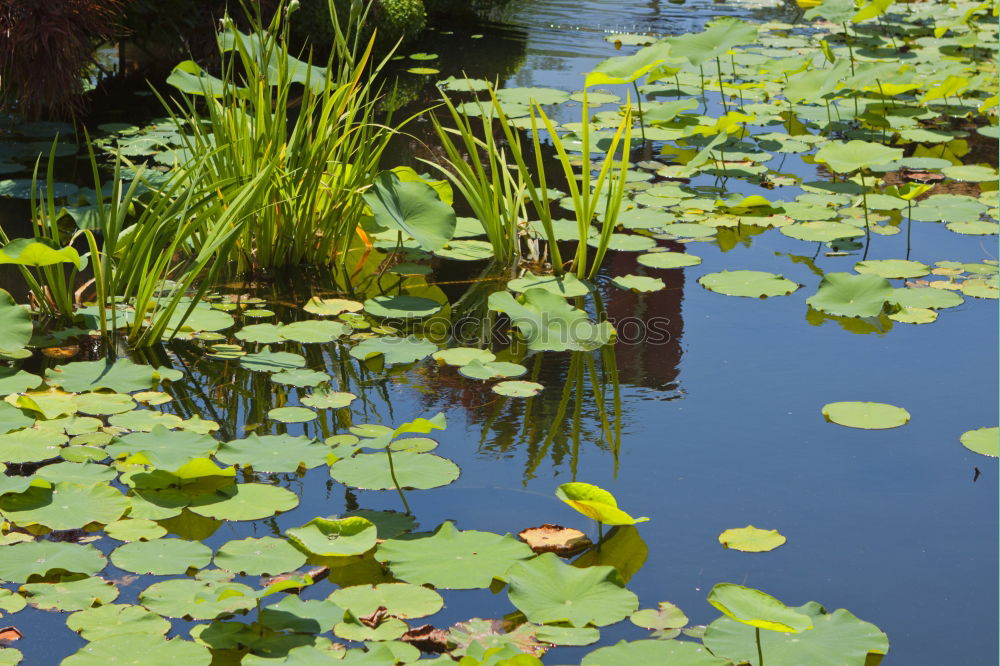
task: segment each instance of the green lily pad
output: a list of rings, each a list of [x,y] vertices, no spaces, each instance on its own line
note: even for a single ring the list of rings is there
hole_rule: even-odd
[[[758,271],[738,270],[706,274],[697,281],[705,288],[725,295],[755,298],[765,298],[790,294],[799,288],[799,285],[776,274]]]
[[[37,524],[56,530],[77,529],[91,523],[107,524],[120,518],[129,507],[129,502],[119,490],[103,484],[84,485],[63,482],[47,487],[33,486],[23,493],[16,495],[9,494],[0,499],[0,512],[7,520],[22,526]]]
[[[681,238],[701,238],[713,236],[718,234],[717,228],[702,224],[676,222],[663,228],[664,235],[668,237]]]
[[[943,309],[957,306],[964,303],[964,298],[956,292],[939,289],[920,287],[916,288],[909,287],[893,289],[887,300],[891,303],[907,308]]]
[[[646,252],[656,247],[656,241],[646,236],[632,234],[612,233],[608,240],[608,249],[619,251],[636,252]],[[588,245],[595,248],[600,246],[600,241],[599,237],[592,237],[588,239]],[[665,229],[669,232],[676,224],[668,225]]]
[[[190,511],[202,516],[230,521],[249,520],[256,520],[269,517],[279,512],[287,511],[297,506],[299,502],[298,495],[284,488],[260,483],[242,483],[230,487],[224,491],[217,491],[212,497],[200,499],[189,507]]]
[[[29,604],[39,609],[69,612],[83,610],[100,604],[113,602],[120,594],[115,585],[98,577],[90,577],[77,580],[48,583],[31,583],[20,586],[20,590],[27,598]]]
[[[129,395],[117,393],[90,392],[75,396],[74,401],[79,412],[83,414],[98,415],[111,415],[130,411],[136,407],[136,403]]]
[[[542,289],[535,288],[525,291],[519,303],[509,292],[494,292],[488,299],[489,308],[506,314],[524,337],[529,349],[539,351],[586,351],[596,349],[608,343],[614,330],[609,322],[592,323],[585,312],[572,306],[562,297]]]
[[[555,553],[545,553],[529,561],[515,563],[507,573],[510,600],[532,623],[567,622],[573,626],[597,625],[602,626],[617,622],[627,617],[638,608],[638,597],[626,589],[618,571],[611,566],[594,566],[581,569],[565,563]]]
[[[556,496],[561,500],[582,514],[596,521],[609,525],[632,525],[650,520],[646,517],[634,518],[627,513],[618,508],[616,499],[611,493],[595,485],[581,482],[562,483],[556,490]]]
[[[374,316],[385,318],[397,318],[402,319],[427,317],[440,311],[442,307],[440,303],[426,298],[404,295],[380,296],[365,301],[364,306],[365,311]]]
[[[278,473],[292,473],[301,467],[310,469],[326,463],[330,453],[329,448],[308,437],[284,434],[274,435],[258,435],[254,433],[243,439],[233,440],[222,444],[215,456],[223,464],[250,467],[259,472]]]
[[[887,315],[891,320],[903,323],[918,324],[926,324],[936,321],[938,317],[938,313],[932,309],[924,308],[904,307],[900,311]]]
[[[119,635],[90,642],[62,661],[62,666],[104,666],[111,664],[126,666],[174,666],[179,663],[188,666],[208,666],[212,660],[212,655],[207,647],[180,638],[151,640],[144,635],[141,651],[136,649],[137,635]]]
[[[300,398],[301,403],[315,409],[337,409],[349,406],[357,397],[355,394],[347,392],[338,392],[325,390],[321,390]]]
[[[302,368],[286,370],[272,374],[270,378],[272,382],[298,387],[315,387],[330,381],[331,377],[327,373],[319,371],[314,371]]]
[[[377,527],[377,537],[382,540],[394,538],[415,528],[417,523],[413,516],[404,513],[393,511],[381,511],[361,509],[345,513],[344,517],[358,516],[368,519]]]
[[[8,463],[40,462],[60,455],[60,446],[67,441],[66,435],[58,433],[31,428],[14,431],[0,435],[0,459]]]
[[[169,621],[139,606],[119,604],[106,604],[95,608],[88,608],[71,614],[66,620],[67,627],[78,633],[88,641],[96,641],[122,635],[157,637],[163,637],[171,628]]]
[[[417,618],[435,614],[444,606],[444,601],[440,594],[428,588],[408,583],[386,583],[378,585],[357,585],[336,590],[328,597],[329,601],[359,617],[369,615],[383,606],[389,614],[404,619]]]
[[[492,388],[493,392],[506,397],[531,397],[538,394],[544,389],[543,385],[534,382],[526,381],[505,381],[495,384]]]
[[[432,454],[401,451],[392,455],[393,465],[396,479],[401,487],[407,488],[426,489],[448,485],[459,477],[460,470],[452,461]],[[330,466],[330,475],[339,482],[354,488],[375,490],[395,488],[389,468],[388,460],[386,454],[376,453],[374,454],[358,454],[352,457],[339,460]]]
[[[920,262],[896,259],[872,260],[861,261],[854,265],[855,271],[862,274],[870,274],[880,276],[884,278],[913,278],[927,275],[930,271],[930,267]]]
[[[491,351],[482,349],[465,347],[456,347],[438,351],[431,355],[433,359],[448,365],[457,366],[467,365],[473,361],[479,361],[482,363],[488,363],[494,361],[496,357]]]
[[[694,255],[676,252],[657,252],[639,255],[637,262],[644,266],[652,268],[665,269],[682,268],[697,265],[701,263],[701,258]]]
[[[180,618],[189,617],[196,620],[210,620],[219,616],[253,608],[256,604],[257,597],[251,587],[237,583],[208,580],[184,579],[173,579],[152,584],[140,593],[139,602],[151,611],[162,616]]]
[[[1000,455],[1000,428],[996,427],[984,427],[977,429],[968,431],[962,434],[960,440],[963,446],[972,451],[986,456],[997,457]]]
[[[646,609],[638,610],[630,616],[630,621],[637,626],[654,630],[653,637],[659,637],[663,633],[682,628],[687,625],[689,619],[680,608],[669,602],[660,602],[657,609]]]
[[[483,362],[477,359],[475,359],[460,367],[458,371],[462,376],[472,379],[485,380],[500,378],[518,377],[526,373],[528,369],[522,365],[514,363],[497,361]]]
[[[727,529],[720,534],[718,538],[720,543],[724,548],[748,552],[765,552],[773,550],[786,543],[786,538],[776,530],[765,530],[750,525],[744,528]]]
[[[540,87],[514,87],[497,90],[497,97],[504,104],[528,105],[533,102],[540,105],[548,105],[561,104],[569,99],[569,93],[559,89]]]
[[[826,274],[821,281],[817,293],[806,299],[807,304],[816,310],[839,316],[850,317],[875,317],[882,313],[887,301],[892,299],[894,291],[886,279],[875,275],[856,275],[835,272]]]
[[[808,664],[812,666],[842,666],[846,664],[861,666],[867,663],[877,663],[880,655],[887,654],[889,647],[888,637],[873,624],[862,621],[846,610],[840,609],[828,614],[814,601],[800,607],[787,610],[810,618],[812,629],[795,634],[779,631],[763,631],[759,633],[761,653],[765,656],[765,664],[770,660],[776,664]],[[757,664],[757,635],[753,627],[723,617],[710,624],[704,633],[704,645],[717,654],[725,655],[734,661]]]
[[[529,547],[509,536],[471,530],[459,532],[451,522],[445,522],[432,534],[413,534],[385,541],[378,546],[375,555],[376,559],[387,564],[394,575],[404,581],[419,585],[430,584],[436,588],[451,589],[488,588],[493,578],[502,577],[513,564],[534,555]]]
[[[130,462],[149,464],[161,469],[174,470],[196,458],[205,458],[214,453],[220,442],[207,435],[188,431],[176,430],[169,430],[157,424],[148,432],[137,432],[129,434],[115,440],[105,448],[109,455],[115,458],[127,457]]]
[[[462,239],[460,240],[452,240],[444,247],[435,251],[434,255],[447,259],[462,261],[481,261],[493,258],[494,250],[492,244],[486,241],[473,239]]]
[[[5,367],[0,367],[0,395],[5,395],[15,393],[20,393],[39,386],[42,382],[41,377],[23,370]]]
[[[581,666],[617,666],[623,664],[668,664],[672,666],[728,666],[733,663],[729,659],[715,656],[700,644],[689,642],[654,640],[640,640],[631,642],[621,641],[614,645],[600,648],[586,655],[581,662]]]
[[[335,624],[343,619],[344,611],[329,601],[304,600],[293,594],[289,594],[276,603],[269,606],[261,612],[260,620],[263,625],[276,631],[288,629],[300,633],[307,633],[318,634],[327,630]]]
[[[65,391],[80,393],[102,389],[106,389],[120,393],[128,393],[150,389],[156,376],[156,369],[147,365],[138,365],[127,359],[119,359],[113,362],[105,360],[74,362],[48,369],[45,374],[48,385],[61,387]]]
[[[223,544],[215,554],[214,561],[218,568],[246,575],[276,575],[296,570],[306,562],[306,556],[284,539],[269,537],[255,538],[250,537],[240,540],[233,540]]]
[[[620,288],[640,292],[654,292],[664,289],[666,286],[660,278],[654,278],[643,276],[629,275],[615,277],[611,283]]]
[[[976,222],[988,208],[985,204],[974,198],[965,195],[935,194],[919,202],[910,212],[910,218],[917,221],[934,222]]]
[[[739,623],[770,631],[790,632],[797,634],[813,627],[812,619],[807,615],[790,608],[772,596],[755,589],[731,583],[718,583],[712,588],[707,600],[725,615]]]
[[[376,545],[377,529],[373,523],[367,519],[359,516],[331,519],[318,517],[299,527],[286,530],[287,537],[307,552],[322,557],[334,557],[360,555],[370,550]]]
[[[376,338],[368,338],[351,348],[349,353],[352,357],[362,360],[381,355],[386,365],[403,364],[414,362],[427,357],[437,350],[437,346],[430,341],[413,336],[404,338],[393,336],[385,336]]]
[[[843,426],[864,429],[887,429],[902,426],[910,420],[910,415],[905,409],[884,403],[866,402],[837,402],[828,404],[823,407],[822,412],[826,420]]]
[[[566,273],[561,276],[547,275],[536,275],[529,272],[522,277],[508,281],[507,288],[515,292],[524,292],[535,287],[566,298],[585,296],[592,291],[592,287],[587,283],[581,280],[571,273]]]
[[[322,316],[336,316],[346,312],[360,312],[363,308],[363,304],[355,301],[337,298],[332,298],[324,299],[317,297],[312,297],[303,308],[305,311]]]
[[[864,230],[845,223],[825,221],[813,221],[782,226],[779,230],[783,235],[800,240],[826,243],[837,240],[860,237],[865,235]]]
[[[988,166],[976,165],[953,165],[942,168],[942,174],[954,180],[970,182],[984,182],[997,181],[998,174],[996,170]]]
[[[277,421],[284,423],[299,423],[311,421],[317,418],[318,414],[313,410],[303,407],[290,406],[290,407],[271,408],[267,413],[268,418]]]
[[[970,220],[966,221],[956,221],[947,223],[946,228],[950,231],[961,234],[968,235],[995,235],[1000,233],[1000,225],[995,222],[976,220]]]
[[[118,476],[115,470],[105,465],[69,462],[68,461],[44,466],[34,474],[34,478],[40,478],[52,483],[70,483],[82,485],[92,485],[109,481],[114,479]]]
[[[4,557],[0,559],[0,580],[13,583],[25,583],[34,576],[43,577],[58,573],[75,573],[89,575],[95,575],[107,565],[103,554],[91,545],[83,545],[65,542],[47,541],[34,541],[4,546]]]
[[[166,534],[167,530],[157,523],[147,519],[127,518],[108,523],[105,527],[105,531],[108,536],[119,541],[132,542],[141,540],[146,541],[160,538]]]
[[[847,142],[831,141],[825,142],[815,155],[815,161],[829,165],[830,169],[838,173],[850,173],[859,169],[892,162],[903,157],[904,150],[897,148],[891,148],[880,144],[857,140]]]
[[[137,409],[109,417],[109,424],[116,427],[125,430],[144,432],[151,432],[157,428],[170,429],[179,428],[184,421],[174,414],[145,409]]]
[[[240,365],[247,370],[273,373],[305,367],[306,363],[304,357],[298,354],[287,352],[273,352],[266,347],[260,352],[247,354],[239,359]]]
[[[121,546],[111,553],[110,558],[113,564],[121,569],[139,574],[168,575],[182,574],[192,568],[199,569],[208,565],[212,560],[212,550],[201,543],[173,538],[161,538],[150,541],[134,541]]]
[[[11,295],[4,290],[0,289],[0,356],[21,356],[24,348],[29,342],[32,336],[33,326],[30,312],[24,307],[17,305]]]

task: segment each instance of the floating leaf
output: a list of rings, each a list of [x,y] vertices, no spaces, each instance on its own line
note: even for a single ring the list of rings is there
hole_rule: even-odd
[[[388,171],[378,174],[372,187],[363,196],[366,203],[371,207],[375,221],[380,226],[399,231],[416,239],[425,250],[432,251],[439,250],[451,239],[456,227],[456,215],[451,206],[441,201],[436,191],[424,182],[416,181],[402,181],[395,172]]]
[[[936,311],[926,308],[922,308],[904,307],[899,311],[888,315],[889,319],[903,323],[918,324],[925,324],[935,322],[939,315]]]
[[[525,529],[518,533],[518,537],[528,544],[535,553],[551,552],[563,557],[572,556],[592,545],[591,541],[584,533],[579,530],[551,524],[545,524],[538,527]]]
[[[270,605],[262,611],[260,618],[261,623],[268,628],[278,631],[289,629],[296,632],[318,634],[327,630],[342,619],[344,611],[329,601],[304,600],[294,594],[290,594],[281,599],[278,603]]]
[[[786,538],[776,530],[765,530],[750,525],[744,528],[727,529],[720,534],[718,538],[723,547],[746,552],[765,552],[773,550],[786,542]]]
[[[511,280],[507,284],[508,289],[515,292],[524,292],[529,289],[538,288],[563,297],[568,298],[579,296],[585,296],[592,291],[593,287],[587,283],[581,280],[571,273],[567,273],[560,276],[548,275],[537,275],[528,273],[521,277]]]
[[[150,610],[163,616],[180,618],[187,617],[197,620],[211,620],[218,616],[252,608],[256,605],[257,598],[252,588],[242,584],[209,580],[181,579],[173,579],[152,584],[140,593],[139,602]]]
[[[45,610],[57,610],[67,612],[84,610],[100,604],[113,602],[120,593],[115,585],[97,576],[70,581],[65,580],[52,583],[31,583],[23,585],[18,589],[27,597],[28,603],[37,608]]]
[[[243,439],[229,441],[221,445],[215,457],[224,464],[250,467],[259,472],[280,473],[293,473],[300,467],[310,469],[326,463],[330,450],[315,440],[305,436],[294,436],[286,434],[272,435],[258,435],[254,433]]]
[[[586,313],[568,304],[564,298],[539,288],[526,290],[521,298],[522,302],[516,301],[509,292],[494,292],[488,299],[490,309],[505,313],[525,338],[528,348],[537,351],[586,351],[598,348],[609,342],[614,330],[609,322],[591,323]]]
[[[963,446],[972,451],[986,456],[997,457],[1000,455],[1000,428],[996,427],[983,427],[978,429],[968,431],[962,434],[960,440]]]
[[[645,609],[637,611],[631,615],[630,621],[637,626],[648,629],[654,630],[654,636],[658,637],[668,632],[677,630],[686,626],[689,620],[680,608],[669,602],[660,602],[657,609]]]
[[[281,487],[258,483],[242,483],[217,492],[210,498],[200,498],[189,507],[192,512],[204,516],[224,520],[236,521],[241,520],[256,520],[269,517],[276,513],[289,510],[298,505],[299,501],[295,493]]]
[[[140,606],[112,604],[106,604],[95,608],[88,608],[74,613],[66,619],[67,626],[89,641],[96,641],[117,636],[132,635],[134,639],[139,636],[156,637],[163,637],[171,628],[170,622]]]
[[[307,422],[316,419],[318,415],[315,411],[307,408],[291,406],[287,407],[272,408],[267,413],[268,418],[277,421],[284,423],[298,423]]]
[[[697,281],[704,287],[710,290],[727,295],[755,298],[764,298],[790,294],[799,288],[799,285],[776,274],[759,271],[737,270],[706,274]]]
[[[60,446],[66,442],[66,436],[59,433],[30,428],[14,431],[0,435],[0,459],[8,463],[20,463],[41,462],[59,456],[61,451]]]
[[[119,490],[103,484],[85,485],[62,482],[48,487],[33,486],[23,493],[16,495],[9,494],[0,499],[0,511],[7,520],[22,526],[37,524],[56,530],[61,530],[81,528],[90,523],[110,523],[121,517],[128,508],[129,502]]]
[[[640,264],[651,268],[666,269],[680,268],[697,265],[701,263],[701,258],[694,255],[676,252],[657,252],[639,255],[636,261]]]
[[[346,407],[352,403],[357,397],[355,394],[346,392],[337,392],[325,390],[321,390],[300,398],[301,403],[315,409],[336,409]]]
[[[397,295],[395,296],[379,296],[365,301],[365,311],[372,315],[384,318],[422,318],[437,313],[441,308],[441,303],[425,298],[406,295]]]
[[[847,142],[831,141],[825,142],[815,155],[815,161],[827,164],[834,171],[838,173],[850,173],[859,169],[892,162],[903,157],[903,150],[898,148],[890,148],[881,144],[857,140],[852,140]]]
[[[428,588],[408,583],[385,583],[378,585],[357,585],[336,590],[329,596],[328,600],[360,617],[369,615],[377,611],[380,607],[385,608],[388,614],[405,619],[422,617],[435,614],[443,607],[444,601],[440,594]]]
[[[179,663],[188,666],[208,666],[212,660],[211,652],[204,646],[178,638],[151,640],[151,637],[143,636],[142,649],[136,650],[137,635],[119,635],[90,642],[62,661],[62,666],[106,666],[110,664],[125,666],[174,666]]]
[[[496,357],[491,351],[482,349],[465,347],[455,347],[438,351],[432,354],[432,358],[447,365],[460,366],[466,365],[474,361],[479,361],[482,363],[488,363],[494,361]]]
[[[156,376],[156,369],[147,365],[138,365],[127,359],[119,359],[115,361],[105,360],[74,362],[48,369],[45,374],[47,383],[61,388],[66,391],[79,393],[107,389],[120,393],[128,393],[150,389]]]
[[[849,317],[876,317],[882,312],[886,302],[892,299],[894,291],[886,279],[875,275],[856,275],[835,272],[828,273],[823,277],[816,294],[805,300],[814,309],[835,315]]]
[[[273,352],[266,347],[260,352],[247,354],[239,359],[240,365],[247,370],[267,372],[272,373],[304,367],[306,363],[304,357],[298,354],[287,352]]]
[[[884,403],[866,402],[837,402],[824,405],[822,412],[826,420],[843,426],[864,429],[887,429],[901,426],[909,422],[910,416],[905,409]]]
[[[857,262],[854,268],[858,273],[875,275],[885,278],[913,278],[927,275],[930,271],[930,267],[920,262],[896,259],[886,260],[869,260]]]
[[[602,626],[619,621],[630,615],[638,606],[638,597],[626,589],[616,569],[609,566],[597,566],[581,569],[564,563],[554,553],[545,553],[530,561],[515,563],[507,573],[510,600],[532,623],[567,622],[574,626],[594,625]]]
[[[894,288],[887,300],[891,303],[907,308],[943,309],[958,306],[965,302],[963,297],[955,292],[938,289],[926,288],[908,288]]]
[[[799,633],[812,628],[813,624],[809,616],[792,609],[773,597],[759,590],[730,583],[718,583],[712,589],[707,600],[725,615],[741,623],[757,628],[784,632]]]
[[[759,633],[761,651],[765,658],[765,663],[784,664],[808,664],[812,666],[861,666],[880,661],[878,656],[888,653],[889,642],[885,634],[872,624],[861,620],[842,608],[828,615],[818,603],[810,602],[798,608],[786,609],[811,619],[812,629],[793,634],[780,631],[764,631]],[[724,655],[735,661],[756,664],[758,655],[757,638],[754,628],[724,617],[710,624],[704,634],[704,645],[717,654]]]
[[[314,387],[330,381],[331,377],[326,372],[314,371],[301,368],[298,369],[286,370],[272,374],[270,378],[272,382],[299,387]]]
[[[371,550],[376,544],[377,529],[371,521],[359,516],[337,519],[315,518],[300,527],[286,530],[286,534],[292,541],[311,554],[323,557],[333,557],[359,555]]]
[[[581,662],[581,666],[618,666],[622,664],[661,664],[673,666],[728,666],[732,664],[729,659],[715,656],[704,647],[696,643],[676,641],[650,640],[620,641],[616,645],[600,648],[586,655]]]
[[[522,365],[514,363],[497,361],[483,362],[477,359],[475,359],[460,367],[458,371],[461,375],[471,379],[486,380],[520,376],[526,373],[527,369]]]
[[[104,526],[107,536],[120,541],[130,542],[142,540],[146,541],[160,538],[166,534],[167,530],[152,520],[133,518],[128,518],[115,521]]]
[[[377,338],[368,338],[352,348],[349,353],[353,357],[362,360],[381,355],[386,365],[411,363],[425,358],[437,350],[437,346],[427,340],[411,336],[404,338],[392,336],[386,336]]]
[[[175,470],[193,459],[207,457],[214,453],[220,442],[207,435],[188,431],[168,430],[160,425],[156,425],[148,432],[138,432],[129,434],[115,440],[104,449],[113,457],[118,458],[129,456],[129,461],[144,464],[149,464],[165,470]]]
[[[493,578],[502,576],[517,561],[534,556],[531,549],[510,536],[472,530],[459,532],[451,522],[445,522],[432,534],[416,534],[388,540],[379,545],[375,554],[376,559],[387,564],[394,575],[407,582],[420,585],[429,584],[437,588],[452,589],[487,588]]]
[[[318,297],[312,297],[303,308],[305,311],[322,316],[335,316],[347,312],[358,312],[363,309],[363,305],[358,302],[344,299],[334,298],[323,299]]]
[[[400,486],[406,488],[427,489],[443,486],[449,484],[459,477],[460,470],[452,461],[432,454],[401,451],[392,455],[396,480]],[[358,454],[352,457],[339,460],[330,466],[330,475],[339,482],[354,488],[375,490],[382,489],[391,489],[395,487],[386,454]]]
[[[813,221],[783,226],[779,230],[783,235],[800,240],[818,242],[830,242],[842,239],[854,238],[864,236],[864,230],[845,223],[825,221]]]
[[[495,384],[492,388],[493,392],[506,397],[531,397],[536,395],[544,389],[543,385],[534,382],[524,381],[505,381]]]
[[[435,255],[443,258],[461,261],[480,261],[493,258],[493,247],[489,242],[480,240],[468,239],[461,240],[452,240],[444,247],[434,252]]]
[[[272,537],[248,538],[230,541],[222,545],[216,553],[214,559],[215,565],[222,569],[245,575],[275,575],[296,570],[306,562],[306,557],[286,540]]]
[[[611,525],[630,525],[650,520],[646,517],[634,518],[617,507],[617,501],[611,493],[595,485],[579,482],[562,483],[556,490],[556,496],[582,514],[601,523]]]
[[[0,558],[0,580],[13,583],[24,583],[34,576],[43,577],[59,573],[75,573],[89,575],[95,575],[105,567],[106,562],[103,554],[91,545],[81,545],[72,543],[51,541],[34,541],[4,546],[4,557]]]
[[[161,538],[150,541],[135,541],[121,546],[111,553],[110,558],[113,564],[121,569],[139,574],[168,575],[184,574],[188,569],[199,569],[208,565],[212,560],[212,550],[201,543],[181,539]]]
[[[615,277],[611,283],[620,288],[640,292],[654,292],[664,289],[666,286],[660,278],[654,278],[643,276],[629,275]]]

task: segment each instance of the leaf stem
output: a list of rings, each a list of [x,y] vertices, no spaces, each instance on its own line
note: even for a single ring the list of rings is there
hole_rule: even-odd
[[[640,92],[637,84],[637,80],[633,80],[633,85],[636,95],[637,104],[640,118],[640,129],[642,138],[645,143],[646,139],[644,129],[644,119]],[[583,122],[589,122],[589,110],[587,113],[587,119]]]
[[[760,637],[760,628],[755,626],[755,635],[756,643],[758,658],[758,662],[757,666],[764,666],[764,662],[762,653],[762,649]]]

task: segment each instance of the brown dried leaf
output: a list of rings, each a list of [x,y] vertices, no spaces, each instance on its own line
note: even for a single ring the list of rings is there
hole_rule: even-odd
[[[10,626],[6,627],[0,628],[0,643],[4,644],[19,640],[24,636],[16,627]]]
[[[360,623],[373,629],[379,626],[383,621],[389,617],[393,617],[388,613],[388,609],[383,606],[379,606],[377,609],[367,616],[361,616],[357,618]]]
[[[564,557],[571,557],[592,545],[591,541],[582,531],[553,524],[544,524],[538,527],[528,528],[519,532],[518,536],[536,553],[542,553],[551,552]]]
[[[410,644],[422,651],[426,653],[435,653],[440,654],[448,651],[448,635],[447,631],[436,628],[432,625],[426,624],[407,631],[399,640]]]
[[[42,349],[41,352],[45,357],[56,359],[65,359],[75,357],[79,352],[81,348],[77,345],[68,345],[70,346],[58,347],[47,347]]]

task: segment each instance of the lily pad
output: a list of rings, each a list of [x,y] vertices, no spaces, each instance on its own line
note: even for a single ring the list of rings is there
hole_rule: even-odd
[[[538,288],[554,294],[568,298],[579,296],[585,296],[592,291],[592,287],[587,283],[581,280],[571,273],[567,273],[560,276],[548,275],[537,275],[528,273],[521,277],[508,281],[507,288],[515,292],[523,292],[533,288]]]
[[[807,615],[790,608],[772,596],[755,589],[731,583],[718,583],[712,589],[708,597],[709,602],[728,617],[749,626],[770,631],[790,632],[797,634],[813,627],[812,619]]]
[[[696,643],[688,642],[656,640],[639,640],[629,642],[621,641],[614,645],[600,648],[586,655],[581,662],[581,666],[618,666],[622,664],[663,664],[673,666],[728,666],[733,663],[729,659],[715,656],[704,647]]]
[[[162,616],[180,618],[189,617],[196,620],[211,620],[218,616],[252,608],[256,605],[257,598],[252,588],[242,584],[209,580],[183,579],[173,579],[152,584],[140,593],[139,602],[148,609]],[[133,638],[133,651],[135,646]]]
[[[972,451],[986,456],[997,457],[1000,455],[1000,428],[996,427],[984,427],[975,430],[971,430],[962,434],[960,440],[963,446]]]
[[[200,499],[188,508],[198,515],[229,521],[254,520],[270,517],[276,513],[289,510],[298,505],[299,500],[296,494],[284,488],[260,483],[242,483],[215,493],[212,497]]]
[[[475,359],[460,367],[458,371],[462,376],[472,379],[485,380],[500,378],[518,377],[526,373],[528,369],[522,365],[515,363],[495,361],[487,362],[483,362],[477,359]]]
[[[701,258],[694,255],[676,252],[658,252],[639,255],[637,262],[642,265],[652,268],[665,269],[682,268],[697,265],[701,263]]]
[[[928,288],[916,288],[909,287],[893,289],[887,300],[904,308],[915,308],[940,309],[954,307],[964,303],[964,298],[959,294],[952,291]]]
[[[129,635],[138,636],[163,637],[171,628],[169,621],[139,606],[119,604],[107,604],[94,608],[89,608],[74,613],[66,619],[67,627],[76,632],[89,641],[96,641],[116,636]]]
[[[338,392],[322,390],[300,398],[301,403],[315,409],[337,409],[346,407],[352,403],[357,397],[355,394],[347,392]]]
[[[842,222],[818,221],[812,221],[782,226],[779,230],[783,235],[800,240],[818,242],[831,242],[836,240],[860,237],[865,235],[864,230]]]
[[[37,524],[56,530],[61,530],[81,528],[90,523],[110,523],[121,517],[129,507],[129,502],[119,490],[103,484],[89,485],[61,482],[48,487],[33,486],[23,493],[15,495],[9,494],[0,499],[0,512],[8,520],[22,526]]]
[[[284,423],[299,423],[311,421],[317,418],[318,414],[313,410],[303,407],[290,406],[290,407],[271,408],[267,413],[268,418],[277,421]]]
[[[401,487],[407,488],[426,489],[448,485],[459,477],[460,470],[452,461],[432,454],[401,451],[392,455],[393,466],[396,479]],[[358,454],[352,457],[339,460],[330,466],[330,475],[339,482],[354,488],[375,490],[384,489],[391,489],[395,487],[386,454],[374,453],[372,454]]]
[[[64,580],[51,583],[31,583],[20,586],[20,590],[27,598],[29,604],[39,609],[69,612],[83,610],[100,604],[113,602],[119,596],[119,590],[115,585],[99,577],[90,577],[77,580]]]
[[[532,623],[567,622],[573,626],[597,625],[602,626],[617,622],[627,617],[638,608],[638,597],[626,589],[617,570],[609,566],[595,566],[581,569],[565,563],[554,553],[545,553],[529,561],[515,563],[507,573],[510,600]]]
[[[806,299],[807,304],[817,310],[838,316],[853,317],[876,317],[882,312],[887,301],[892,299],[894,291],[886,279],[875,275],[856,275],[832,272],[825,275],[820,283],[817,293]]]
[[[315,518],[300,527],[288,529],[286,533],[291,540],[307,552],[322,557],[334,557],[360,555],[372,549],[376,545],[377,529],[371,521],[359,516],[337,519]]]
[[[773,550],[786,543],[786,538],[776,530],[765,530],[750,525],[744,528],[724,530],[718,537],[720,543],[724,548],[748,552],[765,552]]]
[[[139,574],[168,575],[182,574],[192,568],[199,569],[208,565],[212,559],[212,550],[201,543],[173,538],[161,538],[150,541],[135,541],[121,546],[111,553],[110,558],[113,564],[121,569]]]
[[[65,542],[49,541],[33,541],[4,546],[4,557],[0,559],[0,580],[12,583],[25,583],[34,576],[45,577],[58,573],[75,573],[89,575],[95,575],[107,565],[103,554],[91,545],[83,545]]]
[[[920,262],[907,260],[893,259],[885,260],[871,260],[861,261],[854,265],[855,271],[862,274],[871,274],[887,278],[914,278],[926,275],[930,272],[930,267]]]
[[[445,522],[432,534],[415,534],[388,540],[379,545],[375,554],[376,559],[387,564],[394,575],[407,582],[419,585],[430,584],[437,588],[452,589],[471,589],[488,587],[494,577],[502,577],[513,564],[534,555],[529,547],[510,536],[472,530],[459,532],[451,522]]]
[[[179,638],[150,640],[148,636],[143,636],[142,649],[136,650],[137,635],[130,634],[110,637],[90,642],[62,661],[62,666],[106,666],[110,664],[125,666],[174,666],[179,663],[188,666],[208,666],[212,660],[212,655],[207,647]]]
[[[276,383],[298,387],[316,387],[331,380],[331,376],[324,372],[298,368],[299,369],[286,370],[272,374],[270,380]]]
[[[177,430],[169,430],[157,424],[148,432],[138,432],[129,434],[115,440],[104,449],[114,458],[128,457],[129,461],[144,464],[149,464],[165,470],[175,470],[193,459],[209,457],[220,443],[210,436],[193,432]]]
[[[494,361],[496,357],[493,353],[488,350],[468,347],[455,347],[438,351],[432,354],[432,358],[444,364],[455,366],[461,366],[466,365],[474,361],[479,361],[482,363],[488,363]]]
[[[243,439],[232,440],[221,445],[215,457],[224,464],[250,467],[259,472],[280,473],[292,473],[301,467],[310,469],[326,463],[330,451],[326,446],[308,437],[284,434],[274,435],[258,435],[254,433]]]
[[[147,365],[138,365],[127,359],[119,359],[113,362],[105,360],[73,362],[46,370],[46,381],[49,385],[61,387],[65,391],[78,393],[107,389],[120,393],[128,393],[150,389],[157,374],[155,368]]]
[[[440,311],[442,306],[438,302],[425,298],[406,295],[397,295],[395,296],[379,296],[365,301],[364,306],[366,312],[375,316],[385,318],[397,318],[402,319],[427,317]]]
[[[798,289],[800,285],[776,274],[759,271],[737,270],[706,274],[697,281],[706,289],[727,295],[754,298],[765,298],[789,294]]]
[[[393,336],[384,336],[376,338],[368,338],[351,348],[349,353],[352,357],[364,360],[381,355],[386,365],[403,364],[414,362],[427,357],[438,349],[436,345],[427,340],[413,336],[404,338]]]
[[[230,541],[222,545],[216,553],[214,559],[215,565],[222,569],[245,575],[274,575],[296,570],[306,562],[306,556],[284,539],[270,537],[248,538]]]
[[[336,590],[328,597],[329,601],[359,617],[370,615],[380,607],[385,608],[389,614],[404,619],[417,618],[435,614],[444,606],[444,601],[440,594],[428,588],[408,583],[386,583],[378,585],[357,585]]]
[[[611,283],[622,289],[645,293],[658,291],[664,289],[666,286],[660,278],[654,278],[643,276],[629,275],[615,277]]]
[[[248,370],[275,373],[277,372],[305,367],[306,363],[304,357],[298,354],[287,352],[273,352],[266,347],[260,352],[247,354],[239,359],[240,366]]]
[[[363,308],[363,304],[355,301],[337,298],[332,298],[324,299],[317,297],[312,297],[303,307],[304,311],[323,316],[336,316],[346,312],[360,312]]]
[[[518,302],[509,292],[495,292],[488,298],[489,308],[506,314],[524,337],[529,349],[540,351],[589,351],[609,343],[614,330],[609,322],[592,323],[586,313],[568,304],[564,298],[543,289],[533,288],[526,291]]]
[[[506,397],[531,397],[536,395],[544,389],[543,385],[534,382],[526,381],[505,381],[495,384],[492,388],[493,392]]]
[[[888,429],[902,426],[910,420],[910,415],[905,409],[884,403],[866,402],[834,402],[824,406],[822,412],[826,420],[843,426],[864,429]]]

